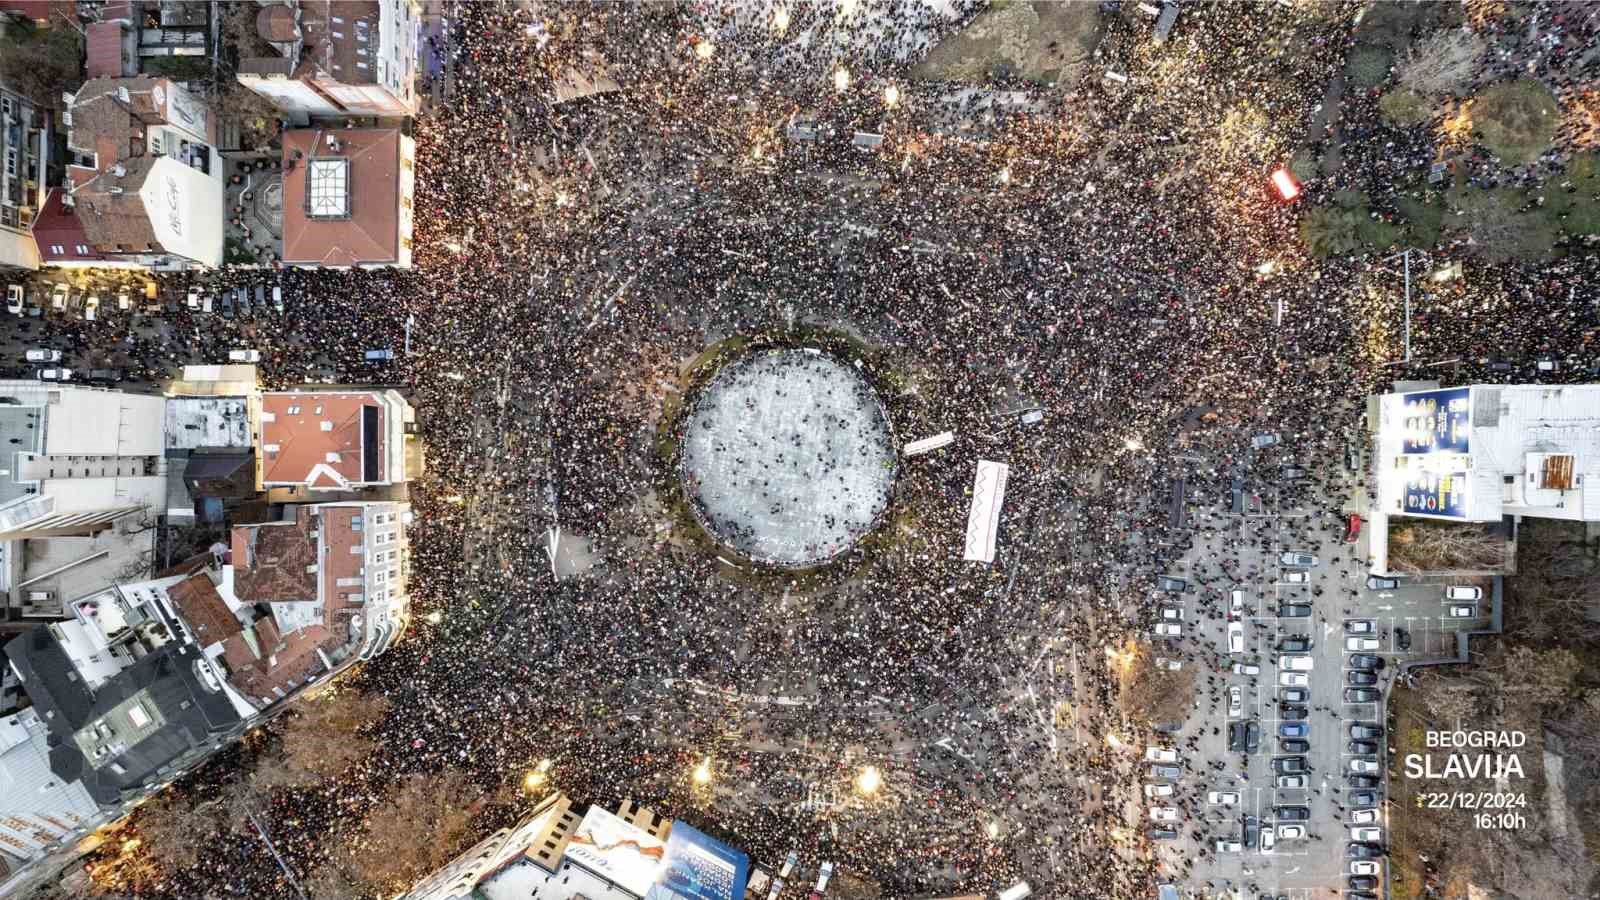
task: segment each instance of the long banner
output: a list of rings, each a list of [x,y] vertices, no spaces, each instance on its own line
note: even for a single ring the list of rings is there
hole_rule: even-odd
[[[1009,474],[1009,465],[999,462],[980,460],[977,467],[967,531],[964,559],[970,561],[978,561],[988,564],[993,562],[998,522]]]

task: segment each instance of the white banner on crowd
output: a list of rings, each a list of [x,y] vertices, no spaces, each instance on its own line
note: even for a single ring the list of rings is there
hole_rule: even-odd
[[[1009,465],[1002,463],[980,459],[976,472],[967,532],[964,558],[969,561],[993,562],[998,521],[1009,474]]]
[[[909,443],[904,446],[902,452],[907,457],[914,456],[947,446],[954,441],[955,436],[953,431],[947,431],[936,435]]]

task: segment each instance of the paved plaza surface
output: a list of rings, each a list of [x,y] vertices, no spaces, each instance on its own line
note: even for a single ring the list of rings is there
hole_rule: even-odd
[[[843,553],[875,523],[888,504],[897,461],[887,418],[871,383],[848,365],[813,348],[761,352],[730,364],[701,389],[684,427],[681,467],[685,490],[706,530],[746,558],[783,566],[813,565]]]

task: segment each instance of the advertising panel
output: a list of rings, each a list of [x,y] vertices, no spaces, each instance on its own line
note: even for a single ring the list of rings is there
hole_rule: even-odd
[[[749,876],[749,859],[746,854],[699,831],[679,819],[674,823],[667,842],[665,859],[655,886],[651,890],[648,900],[740,900],[744,897]]]
[[[597,806],[591,806],[576,830],[566,849],[566,858],[638,897],[644,897],[654,881],[665,853],[664,843],[641,829]]]
[[[1407,478],[1402,510],[1409,514],[1437,516],[1466,519],[1466,493],[1468,485],[1468,474],[1463,472],[1439,473],[1418,472]]]
[[[1470,407],[1470,387],[1455,388],[1404,394],[1404,422],[1403,453],[1408,454],[1454,453],[1463,454],[1469,453]]]

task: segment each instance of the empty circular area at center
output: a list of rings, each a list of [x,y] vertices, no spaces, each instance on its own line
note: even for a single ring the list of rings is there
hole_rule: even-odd
[[[787,349],[758,353],[735,362],[712,378],[697,394],[687,420],[682,445],[682,474],[686,494],[698,520],[715,539],[752,561],[797,568],[823,563],[841,554],[872,529],[887,506],[895,473],[895,452],[887,416],[873,386],[854,368],[817,350]]]

